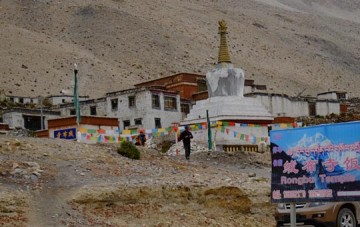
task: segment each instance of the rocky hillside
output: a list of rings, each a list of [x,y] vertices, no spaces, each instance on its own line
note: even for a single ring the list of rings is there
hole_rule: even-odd
[[[59,94],[60,90],[71,88],[73,83],[72,66],[74,62],[78,63],[80,72],[79,86],[81,95],[100,96],[106,92],[128,88],[136,83],[169,75],[179,72],[191,72],[205,74],[217,61],[219,38],[217,33],[218,21],[225,18],[229,28],[229,47],[233,62],[245,70],[247,78],[254,79],[259,84],[267,84],[270,92],[285,93],[294,96],[306,88],[304,94],[312,95],[329,90],[344,90],[349,92],[351,96],[359,96],[360,54],[360,4],[358,0],[216,0],[209,1],[201,0],[105,0],[101,1],[83,0],[35,0],[31,1],[17,0],[0,0],[0,90],[4,88],[7,94],[29,96]]]
[[[0,135],[0,222],[2,227],[27,226],[45,227],[52,226],[76,226],[80,227],[97,226],[151,226],[155,227],[166,226],[229,226],[250,227],[275,226],[274,214],[276,205],[270,203],[270,152],[262,153],[236,153],[214,152],[210,155],[206,152],[192,153],[190,162],[185,160],[183,155],[169,156],[152,149],[138,147],[141,151],[141,160],[133,160],[120,156],[116,151],[116,145],[95,144],[91,145],[61,140],[20,137],[16,138]]]

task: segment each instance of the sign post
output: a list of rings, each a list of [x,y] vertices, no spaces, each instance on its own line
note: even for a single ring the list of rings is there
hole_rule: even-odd
[[[305,203],[347,201],[360,201],[360,121],[322,125],[300,128],[277,130],[270,131],[272,165],[271,184],[271,198],[273,203],[290,203],[291,208],[290,210],[291,226],[296,226],[296,203]]]
[[[296,227],[296,205],[295,203],[291,203],[290,206],[290,217],[291,227]]]

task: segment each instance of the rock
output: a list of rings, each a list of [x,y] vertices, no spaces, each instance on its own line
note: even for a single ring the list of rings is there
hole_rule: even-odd
[[[36,171],[32,172],[32,174],[38,177],[41,176],[41,173],[40,173]]]
[[[34,162],[24,162],[24,164],[29,165],[27,166],[32,167],[36,169],[40,169],[40,165],[38,163]]]
[[[248,177],[256,177],[256,173],[252,173],[254,172],[250,173],[249,172]]]
[[[37,181],[38,179],[39,178],[35,175],[33,173],[30,177],[31,180],[33,181]]]
[[[25,173],[25,174],[28,173],[24,170],[19,168],[17,168],[10,172],[11,175],[21,175]]]
[[[18,163],[15,163],[14,161],[12,168],[13,170],[19,167]]]

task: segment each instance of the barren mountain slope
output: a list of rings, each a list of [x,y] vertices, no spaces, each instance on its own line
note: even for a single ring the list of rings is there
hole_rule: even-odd
[[[359,96],[360,52],[360,26],[355,15],[352,19],[332,15],[330,11],[326,14],[319,11],[309,0],[302,2],[309,8],[300,8],[295,1],[267,1],[266,5],[263,0],[215,0],[211,1],[199,0],[150,0],[146,1],[134,0],[105,0],[101,1],[81,0],[66,0],[62,1],[42,0],[27,1],[21,0],[0,0],[0,75],[1,89],[5,89],[7,94],[36,96],[40,95],[58,94],[61,89],[71,88],[73,83],[72,66],[74,62],[78,63],[80,72],[79,86],[81,95],[100,96],[106,92],[128,88],[136,83],[181,72],[191,72],[204,74],[216,63],[219,40],[217,33],[217,21],[224,19],[228,22],[229,32],[229,47],[233,63],[245,70],[247,79],[255,79],[256,83],[268,85],[268,91],[295,95],[306,88],[305,94],[313,94],[329,90],[346,90],[353,96]],[[354,0],[349,1],[350,7],[345,7],[334,0],[316,0],[316,6],[356,15],[359,10],[359,4]]]

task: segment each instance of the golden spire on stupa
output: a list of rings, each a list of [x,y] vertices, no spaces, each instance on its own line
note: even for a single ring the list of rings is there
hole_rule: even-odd
[[[226,20],[221,20],[220,22],[219,20],[219,25],[220,43],[218,59],[218,63],[231,63],[230,57],[228,49],[227,38],[226,39],[227,31],[227,25],[225,21]]]

